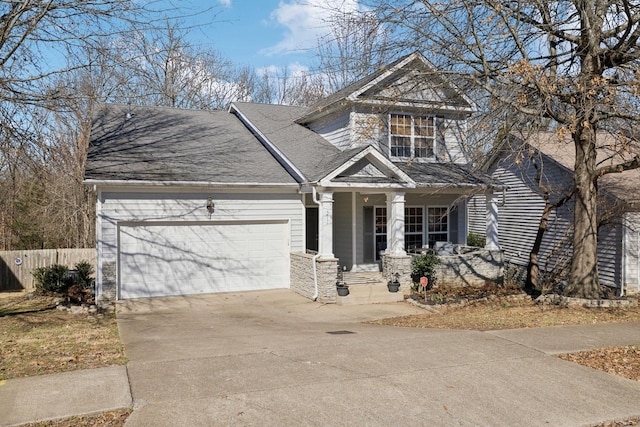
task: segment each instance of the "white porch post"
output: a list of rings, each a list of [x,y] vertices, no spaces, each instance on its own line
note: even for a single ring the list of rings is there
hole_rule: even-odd
[[[319,220],[319,250],[320,258],[334,258],[333,249],[333,191],[324,191],[320,193]]]
[[[493,191],[490,191],[485,194],[486,202],[486,242],[485,249],[494,250],[499,250],[498,229],[498,209],[497,198]]]
[[[387,224],[387,253],[393,255],[407,255],[404,248],[405,244],[405,237],[404,233],[405,223],[405,192],[394,192],[387,194],[388,217]]]

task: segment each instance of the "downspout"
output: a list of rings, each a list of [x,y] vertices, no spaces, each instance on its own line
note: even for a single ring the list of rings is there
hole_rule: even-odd
[[[628,218],[627,214],[624,214],[622,224],[623,229],[623,233],[621,257],[621,265],[622,263],[621,273],[620,292],[619,296],[624,298],[624,289],[626,281],[627,273],[627,249],[629,242],[630,234],[629,236]]]
[[[314,287],[314,293],[312,297],[312,301],[316,301],[319,295],[318,281],[317,270],[317,261],[321,255],[320,250],[320,239],[318,242],[318,251],[316,255],[312,259],[313,265]],[[316,188],[314,185],[312,188],[312,201],[318,205],[319,213],[318,218],[318,222],[320,219],[320,211],[321,209],[320,202],[317,198],[317,193]]]

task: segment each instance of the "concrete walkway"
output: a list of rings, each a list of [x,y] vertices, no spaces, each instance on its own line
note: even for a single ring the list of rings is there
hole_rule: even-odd
[[[103,372],[80,371],[78,381],[58,375],[6,381],[0,388],[0,426],[114,408],[114,396],[121,407],[129,406],[132,398],[134,409],[127,426],[296,425],[443,425],[526,425],[583,426],[640,415],[640,383],[556,359],[553,354],[618,345],[640,345],[640,324],[585,325],[486,332],[385,327],[360,323],[367,320],[423,312],[404,303],[363,306],[320,305],[288,291],[259,292],[127,301],[118,305],[118,322],[128,358],[127,368],[114,368],[113,390],[93,382],[108,381]],[[44,393],[36,392],[47,384],[64,385],[71,391],[78,382],[89,388],[80,393],[99,405],[89,408],[77,406],[83,399],[46,400],[55,387]]]

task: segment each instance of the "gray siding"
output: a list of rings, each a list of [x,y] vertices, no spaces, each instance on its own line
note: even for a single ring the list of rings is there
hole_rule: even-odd
[[[544,200],[536,180],[537,169],[527,154],[514,161],[514,156],[504,156],[494,163],[489,172],[491,176],[507,186],[504,202],[499,204],[498,212],[499,230],[499,244],[505,255],[505,261],[521,266],[526,266],[533,246],[544,206]],[[599,229],[598,264],[601,283],[610,286],[620,286],[623,280],[623,276],[637,278],[637,250],[629,247],[634,241],[637,249],[637,239],[620,224],[610,224]],[[555,271],[569,267],[572,255],[571,240],[573,217],[573,201],[553,211],[549,219],[548,228],[542,241],[539,257],[541,271]],[[547,158],[543,158],[543,182],[553,194],[552,202],[565,193],[572,181],[572,175],[569,171]],[[484,220],[486,213],[485,195],[476,195],[469,200],[469,231],[485,236]],[[623,271],[623,250],[628,257],[635,251],[634,265],[627,265]],[[627,249],[623,249],[623,240]]]
[[[517,163],[508,158],[496,164],[490,174],[508,187],[504,199],[498,197],[499,244],[505,255],[505,261],[522,266],[526,266],[535,241],[540,219],[544,208],[544,200],[535,181],[537,171],[531,162],[525,159]],[[567,233],[572,220],[570,206],[551,213],[547,230],[544,235],[539,254],[541,271],[550,270],[567,262],[569,255],[566,251]],[[561,189],[569,185],[566,174],[554,164],[547,164],[545,168],[545,182],[556,182],[556,188]],[[479,219],[485,212],[484,196],[476,196],[472,202],[473,209],[481,207],[482,211],[474,212],[474,231],[484,235],[485,231],[480,232]]]
[[[340,111],[340,112],[332,114],[317,121],[309,124],[309,128],[323,137],[329,142],[341,150],[349,149],[352,142],[351,138],[350,121],[350,116],[348,111]]]
[[[295,252],[304,252],[304,209],[300,196],[295,193],[286,194],[266,192],[262,194],[246,193],[228,193],[216,191],[199,193],[200,192],[150,192],[146,193],[102,191],[100,195],[98,218],[98,269],[105,263],[115,263],[117,259],[117,226],[119,222],[142,221],[211,221],[230,220],[288,220],[290,229],[290,251]],[[205,206],[209,195],[214,199],[215,211],[210,218]],[[98,274],[98,281],[102,280]]]
[[[622,224],[611,224],[600,228],[598,234],[598,268],[599,278],[601,283],[610,286],[618,286],[622,281],[622,253],[623,249],[621,244],[622,240],[623,230]]]
[[[323,137],[329,142],[341,150],[371,145],[376,146],[385,156],[389,156],[388,112],[376,113],[362,110],[353,112],[342,111],[329,115],[315,122],[309,124],[309,128]],[[436,121],[437,128],[436,149],[438,160],[445,162],[453,162],[465,165],[468,161],[462,145],[464,140],[463,136],[467,125],[466,119],[453,116],[437,116]]]
[[[626,214],[623,228],[624,238],[623,250],[624,278],[624,282],[628,292],[640,292],[640,273],[639,269],[640,257],[640,212],[631,212]]]
[[[346,267],[349,271],[353,266],[352,244],[352,193],[334,193],[333,216],[334,253],[339,260],[340,267]]]
[[[467,226],[468,228],[468,232],[484,236],[486,235],[486,198],[484,194],[471,196],[467,202],[468,222]]]

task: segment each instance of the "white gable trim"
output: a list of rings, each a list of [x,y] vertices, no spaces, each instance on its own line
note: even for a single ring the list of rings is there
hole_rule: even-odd
[[[242,113],[233,102],[229,108],[229,113],[235,113],[242,122],[257,138],[262,144],[287,171],[300,183],[308,181],[307,179],[301,171],[295,166],[293,162],[286,157],[252,122]]]
[[[333,183],[332,180],[362,159],[368,157],[370,162],[384,171],[387,171],[396,176],[405,183],[397,184],[397,186],[413,188],[417,185],[412,178],[401,170],[385,157],[376,149],[372,145],[368,147],[356,154],[324,177],[317,181],[320,186],[352,186],[356,184],[342,183]],[[384,186],[394,186],[394,184],[384,184]],[[377,187],[382,184],[372,184]],[[357,184],[361,186],[364,184]]]
[[[385,71],[377,78],[373,80],[356,91],[348,95],[346,99],[353,102],[357,102],[359,97],[364,93],[405,66],[412,61],[417,59],[423,63],[430,71],[436,72],[436,68],[420,53],[416,51],[409,55],[393,67]],[[466,108],[447,106],[443,104],[436,107],[440,110],[445,111],[457,111],[474,112],[477,108],[475,102],[473,101],[453,83],[446,81],[446,83],[462,97],[469,106]],[[406,102],[397,103],[398,106],[409,107],[415,107],[418,103]],[[366,100],[366,103],[376,105],[387,104],[387,101]]]

